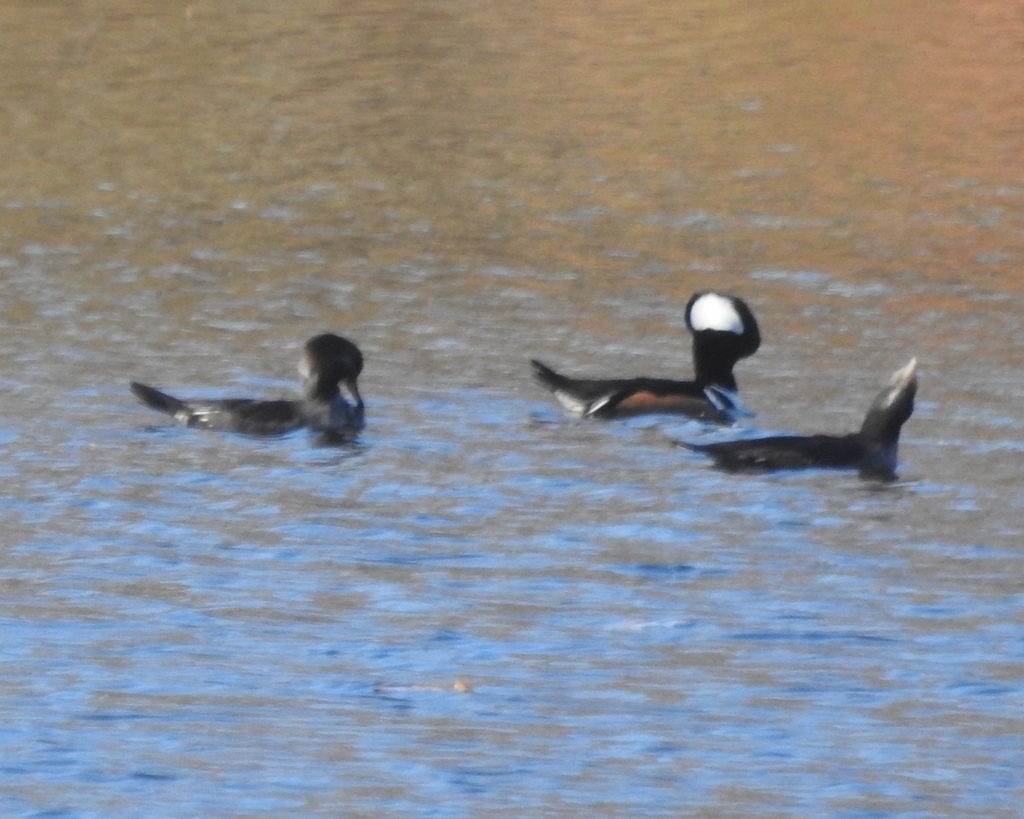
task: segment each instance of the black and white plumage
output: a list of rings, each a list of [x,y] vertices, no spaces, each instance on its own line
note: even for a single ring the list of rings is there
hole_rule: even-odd
[[[561,405],[570,412],[581,417],[611,418],[653,413],[673,413],[721,423],[731,422],[736,416],[749,413],[740,401],[733,369],[737,361],[752,355],[759,349],[761,338],[756,319],[745,301],[736,297],[706,291],[693,294],[686,307],[684,320],[693,337],[694,379],[690,381],[643,377],[607,379],[580,379],[562,375],[538,360],[531,360],[535,379],[556,396]]]
[[[899,437],[903,425],[912,415],[917,387],[917,361],[915,357],[894,373],[888,384],[873,400],[859,431],[844,435],[777,436],[707,444],[683,444],[689,449],[711,456],[719,467],[731,471],[763,471],[808,468],[857,469],[862,475],[890,480],[896,477]]]
[[[350,438],[364,426],[364,405],[356,382],[363,368],[363,359],[357,345],[330,332],[311,338],[305,345],[299,367],[303,396],[296,400],[266,400],[239,398],[213,400],[197,399],[180,399],[138,382],[130,382],[130,390],[147,406],[171,416],[185,426],[266,436],[284,434],[303,427],[337,439]],[[341,394],[342,385],[352,400],[352,404]]]

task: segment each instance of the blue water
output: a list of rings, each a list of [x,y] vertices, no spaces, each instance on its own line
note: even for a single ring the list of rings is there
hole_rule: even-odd
[[[0,732],[4,814],[49,816],[438,815],[575,815],[740,813],[819,816],[1010,816],[1021,769],[1021,563],[1013,522],[980,515],[976,481],[945,485],[924,473],[928,406],[908,427],[906,477],[894,485],[876,485],[839,472],[741,478],[717,473],[671,440],[724,434],[683,420],[581,423],[565,418],[528,381],[525,368],[514,386],[443,390],[420,386],[376,399],[368,376],[369,429],[352,448],[314,448],[303,434],[266,441],[178,428],[134,403],[116,376],[93,389],[75,388],[37,417],[9,422],[5,431],[3,728]],[[390,380],[370,354],[368,373]]]

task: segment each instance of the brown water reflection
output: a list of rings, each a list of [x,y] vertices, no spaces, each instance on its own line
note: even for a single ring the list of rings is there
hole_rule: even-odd
[[[470,265],[496,260],[530,267],[539,260],[595,275],[636,269],[638,257],[668,266],[788,266],[797,251],[803,265],[851,278],[878,277],[912,265],[928,274],[983,278],[985,287],[1016,289],[1021,237],[1017,161],[1022,133],[1020,11],[1015,3],[936,3],[920,0],[895,7],[881,3],[590,3],[556,7],[437,2],[411,4],[298,2],[285,14],[274,4],[202,3],[139,11],[108,3],[9,5],[3,9],[6,133],[0,177],[7,198],[33,204],[54,199],[68,202],[78,216],[112,204],[143,232],[135,252],[150,264],[175,255],[182,242],[259,255],[317,248],[339,265],[361,257],[375,267],[429,252]],[[233,203],[257,211],[312,194],[316,206],[282,223],[230,217]],[[50,238],[72,242],[96,228],[58,219]],[[175,239],[148,206],[153,197],[185,223]],[[750,214],[761,214],[787,228],[776,235],[744,228]],[[695,211],[714,215],[728,230],[699,230],[684,218]],[[677,225],[650,224],[652,213],[681,217]],[[991,222],[1013,226],[993,242]],[[393,240],[397,223],[417,234]],[[997,257],[978,272],[978,255]],[[567,227],[550,216],[575,217]]]

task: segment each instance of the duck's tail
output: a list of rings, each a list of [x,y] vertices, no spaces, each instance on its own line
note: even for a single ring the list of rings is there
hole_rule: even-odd
[[[181,400],[141,383],[132,381],[129,386],[133,394],[149,407],[155,410],[174,416],[188,408]]]

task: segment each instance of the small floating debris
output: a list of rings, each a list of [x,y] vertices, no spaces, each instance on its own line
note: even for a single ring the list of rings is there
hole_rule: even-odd
[[[417,692],[441,692],[472,693],[472,686],[460,678],[456,678],[450,686],[438,685],[396,685],[379,682],[375,684],[373,689],[375,693],[395,694]]]

